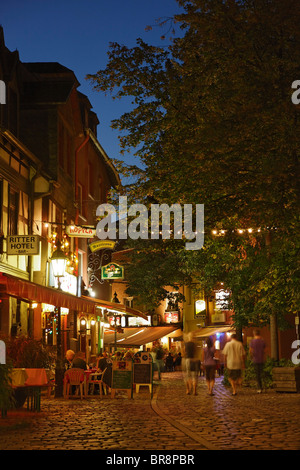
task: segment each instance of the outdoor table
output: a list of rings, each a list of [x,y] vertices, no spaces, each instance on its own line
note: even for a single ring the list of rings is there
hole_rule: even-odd
[[[12,386],[13,388],[20,387],[24,387],[25,385],[25,383],[28,377],[28,375],[25,368],[16,369],[13,369],[11,373]]]
[[[12,379],[12,384],[13,388],[24,388],[26,392],[27,400],[27,409],[30,409],[32,411],[40,411],[41,395],[41,388],[48,385],[48,379],[47,374],[45,369],[31,368],[17,368],[13,370],[11,375]]]

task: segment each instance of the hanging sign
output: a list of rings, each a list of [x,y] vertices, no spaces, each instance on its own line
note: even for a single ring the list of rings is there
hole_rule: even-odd
[[[101,270],[101,278],[104,279],[123,279],[124,277],[124,268],[121,266],[115,263],[110,263],[107,265],[102,267]]]
[[[116,242],[111,240],[99,240],[101,241],[96,241],[88,245],[91,251],[91,252],[95,252],[99,250],[105,249],[109,249],[113,250],[115,246]]]
[[[196,300],[195,303],[195,319],[205,320],[206,318],[206,304],[205,300]]]
[[[93,238],[96,234],[96,230],[95,228],[83,227],[71,225],[66,227],[66,231],[67,235],[71,237],[86,238]]]
[[[7,255],[35,255],[39,254],[39,235],[9,235],[7,238]]]
[[[215,291],[215,304],[216,310],[229,310],[229,306],[230,292],[226,290],[222,289]]]

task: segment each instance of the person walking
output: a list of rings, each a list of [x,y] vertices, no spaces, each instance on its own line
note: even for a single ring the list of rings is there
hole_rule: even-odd
[[[186,380],[185,378],[186,384],[186,394],[192,394],[197,395],[197,384],[199,368],[199,361],[197,358],[197,346],[193,339],[192,333],[188,333],[188,340],[185,344],[185,362]]]
[[[207,387],[209,395],[212,396],[213,394],[213,388],[215,383],[215,379],[216,363],[214,356],[215,356],[215,348],[212,341],[210,337],[206,339],[206,345],[203,349],[202,354],[202,362],[204,367]]]
[[[158,373],[158,380],[161,380],[161,373],[163,369],[164,371],[164,360],[163,362],[164,353],[163,349],[160,343],[159,344],[156,350],[156,357],[155,362],[157,367]]]
[[[250,353],[254,366],[256,374],[257,386],[257,392],[260,393],[262,392],[262,378],[264,363],[264,359],[265,349],[266,345],[263,339],[260,335],[260,331],[256,328],[253,332],[254,337],[250,342]]]
[[[241,342],[237,340],[236,334],[231,334],[231,341],[227,342],[222,352],[225,357],[225,366],[228,370],[228,376],[232,389],[232,395],[237,395],[237,386],[241,380],[241,371],[245,364],[245,351],[243,346]]]

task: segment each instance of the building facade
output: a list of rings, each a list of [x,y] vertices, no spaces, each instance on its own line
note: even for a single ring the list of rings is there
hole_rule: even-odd
[[[0,333],[5,336],[28,335],[55,346],[57,341],[58,308],[61,315],[61,328],[63,351],[68,348],[81,349],[88,354],[99,345],[96,340],[104,308],[97,310],[97,302],[91,297],[90,277],[95,274],[95,268],[89,268],[91,257],[89,246],[95,237],[96,207],[106,201],[110,189],[120,186],[120,179],[111,161],[97,139],[97,126],[99,122],[87,97],[78,90],[79,84],[73,71],[57,63],[22,63],[18,53],[9,51],[5,45],[3,30],[0,28],[0,83],[5,87],[1,89],[0,121]],[[65,274],[60,280],[60,286],[52,271],[51,257],[59,245],[68,258]],[[110,300],[110,283],[100,283],[94,286],[94,294],[97,299]]]

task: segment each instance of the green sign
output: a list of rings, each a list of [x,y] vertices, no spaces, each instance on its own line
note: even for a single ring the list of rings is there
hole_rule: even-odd
[[[110,263],[107,265],[102,267],[101,270],[101,278],[106,280],[115,279],[123,279],[124,277],[124,268],[121,266],[115,263]]]

